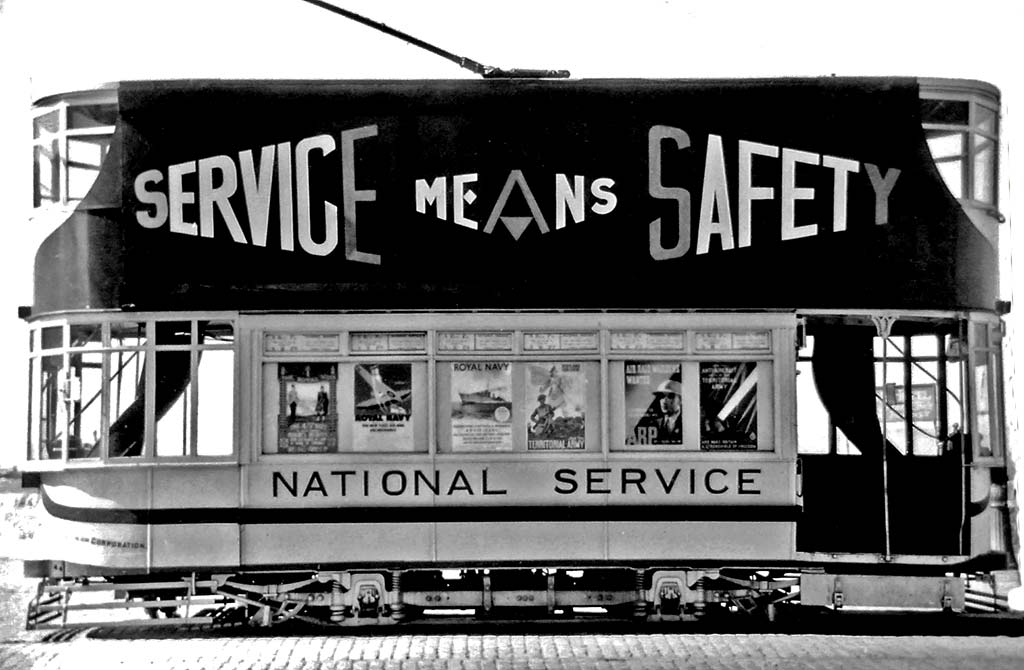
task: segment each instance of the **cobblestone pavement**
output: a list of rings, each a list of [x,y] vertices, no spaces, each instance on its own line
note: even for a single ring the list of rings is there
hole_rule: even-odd
[[[491,634],[335,635],[264,636],[244,634],[192,637],[187,632],[161,633],[136,631],[107,637],[94,631],[45,637],[28,635],[0,644],[1,670],[112,668],[160,668],[170,670],[292,669],[297,670],[431,670],[576,670],[741,668],[745,670],[806,669],[909,670],[979,669],[992,670],[1024,668],[1024,637],[956,637],[746,634]]]

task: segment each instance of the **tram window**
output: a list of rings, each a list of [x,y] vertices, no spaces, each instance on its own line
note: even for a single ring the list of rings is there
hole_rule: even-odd
[[[263,453],[294,453],[298,454],[333,453],[339,450],[338,392],[339,364],[335,362],[300,361],[264,364],[263,369],[265,418],[263,436]]]
[[[65,398],[65,383],[66,379],[62,354],[41,357],[39,387],[37,391],[39,412],[37,416],[38,426],[38,452],[40,459],[61,459],[66,437],[67,420]]]
[[[72,129],[94,129],[99,127],[112,126],[116,123],[117,111],[115,106],[108,104],[86,104],[82,105],[73,105],[68,108],[68,127]]]
[[[35,327],[30,338],[30,458],[83,459],[87,458],[224,456],[233,452],[234,398],[234,336],[232,323],[186,320],[148,323],[141,321],[76,323]],[[195,428],[200,402],[204,412],[202,424]],[[199,370],[204,374],[203,395],[199,395]],[[150,437],[146,435],[147,422],[156,429]]]
[[[52,110],[35,117],[33,125],[34,149],[34,206],[39,206],[46,202],[57,202],[60,198],[59,142],[57,136],[60,126],[60,110]]]
[[[230,455],[233,450],[234,384],[234,352],[230,350],[208,350],[200,352],[196,382],[197,386],[197,432],[196,454],[200,456],[221,456]]]
[[[103,136],[74,136],[68,138],[67,148],[68,196],[69,200],[79,200],[85,197],[98,175],[100,167],[109,147],[109,137]]]
[[[143,433],[145,422],[145,354],[143,349],[147,342],[145,322],[124,322],[110,324],[110,339],[111,351],[107,354],[109,358],[106,384],[110,396],[108,415],[109,434],[108,451],[110,457],[141,456],[143,451]]]
[[[98,323],[91,323],[89,324],[72,324],[70,327],[70,347],[77,349],[96,349],[102,347],[102,324]]]
[[[158,457],[181,457],[189,455],[192,419],[192,384],[183,370],[188,370],[190,352],[158,352],[156,370],[157,380],[156,421],[156,437],[155,452]],[[166,375],[162,369],[166,367],[172,368]]]
[[[926,123],[947,124],[955,124],[964,125],[968,123],[969,117],[969,102],[965,100],[923,99],[921,105],[922,121]]]
[[[695,417],[692,407],[694,397],[694,365],[684,365],[677,361],[655,360],[629,360],[622,364],[624,447],[671,449],[695,448],[695,437],[692,428],[686,429],[686,424],[692,424]]]
[[[43,349],[60,349],[63,345],[63,326],[49,326],[43,328],[41,334],[41,345]]]
[[[922,120],[928,144],[939,171],[954,197],[976,201],[989,205],[995,205],[997,200],[996,185],[996,169],[998,158],[998,115],[995,109],[974,98],[964,99],[930,99],[922,99]]]
[[[944,379],[939,370],[941,363],[939,353],[945,342],[944,336],[928,334],[887,338],[885,342],[886,356],[884,386],[882,382],[882,338],[875,338],[876,372],[876,394],[878,414],[885,436],[901,453],[917,455],[940,455],[943,451],[943,445],[951,431],[948,414],[950,375],[956,380],[958,373],[947,366]]]
[[[117,111],[115,102],[99,102],[93,101],[71,100],[38,113],[34,121],[34,206],[39,207],[51,203],[62,204],[78,202],[87,194],[99,173],[100,166],[107,154],[116,123]]]
[[[944,180],[954,197],[959,198],[965,197],[964,182],[964,162],[967,156],[966,143],[966,134],[944,130],[926,130],[928,144],[937,167]]]
[[[407,452],[417,450],[417,442],[421,445],[420,450],[425,450],[426,445],[416,438],[415,429],[425,416],[421,389],[425,388],[421,373],[421,366],[406,362],[368,361],[345,367],[342,384],[343,388],[350,388],[352,406],[350,414],[348,406],[342,408],[346,444],[351,444],[354,451],[367,452]],[[348,392],[345,399],[346,406],[350,398]]]
[[[191,321],[159,322],[155,324],[156,335],[154,404],[156,421],[155,452],[157,457],[221,456],[232,453],[234,366],[234,350],[223,346],[233,341],[233,330],[230,324]]]
[[[39,374],[41,362],[37,357],[29,360],[29,378],[28,382],[29,400],[29,410],[30,414],[29,427],[28,460],[36,460],[42,458],[40,447],[41,443],[41,429],[40,419],[42,412],[42,398],[39,391],[41,378]]]
[[[100,352],[91,353],[72,353],[69,357],[71,376],[71,384],[68,410],[70,414],[68,432],[68,459],[83,458],[99,458],[102,434],[103,356]]]
[[[530,452],[599,450],[595,422],[591,420],[588,427],[588,417],[592,416],[598,404],[597,386],[598,372],[597,363],[575,362],[544,362],[523,363],[523,408],[522,415],[525,425],[525,449]]]
[[[592,361],[549,360],[521,361],[485,359],[442,362],[437,365],[438,450],[442,452],[497,452],[576,453],[600,451],[600,403],[599,364]]]
[[[995,202],[995,144],[992,140],[978,136],[974,136],[973,165],[974,178],[973,195],[975,199],[988,203]]]
[[[1001,385],[1000,331],[997,325],[986,323],[979,323],[973,325],[972,353],[975,424],[973,447],[975,456],[982,457],[1001,456],[1003,435],[1001,421],[1002,412],[1000,407]]]
[[[758,446],[759,419],[758,408],[760,375],[769,365],[750,361],[723,361],[703,362],[699,363],[700,377],[700,449],[705,451],[756,450]]]
[[[933,456],[943,454],[952,434],[963,424],[959,368],[954,337],[948,334],[930,333],[892,336],[885,340],[871,336],[873,327],[860,325],[846,328],[827,327],[831,355],[822,354],[816,369],[813,364],[815,336],[808,336],[806,347],[799,352],[797,367],[798,442],[800,453],[860,454],[880,442],[882,433],[893,448],[906,455]],[[861,399],[866,390],[869,400],[873,389],[877,429],[870,429],[871,416],[865,420]],[[852,426],[857,440],[850,440],[843,431],[843,426]],[[818,391],[822,388],[834,407],[831,413]]]
[[[61,198],[59,160],[59,144],[55,139],[43,142],[37,142],[34,148],[34,206],[38,207],[46,203],[58,202]]]
[[[808,454],[829,454],[830,434],[829,417],[816,391],[810,359],[813,348],[813,336],[806,336],[804,347],[800,349],[796,367],[797,435],[798,452]]]

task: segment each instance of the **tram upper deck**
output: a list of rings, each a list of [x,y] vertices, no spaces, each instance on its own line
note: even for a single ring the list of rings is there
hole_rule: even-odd
[[[998,93],[986,83],[942,80],[817,78],[784,80],[376,81],[344,82],[204,81],[121,82],[106,89],[40,100],[36,120],[36,224],[55,228],[37,251],[33,316],[86,309],[171,310],[795,310],[994,310],[997,298],[996,210]]]

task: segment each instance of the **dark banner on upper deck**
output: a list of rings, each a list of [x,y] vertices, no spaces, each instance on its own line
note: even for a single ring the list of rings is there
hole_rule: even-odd
[[[997,253],[966,217],[941,181],[927,148],[920,122],[918,88],[914,80],[829,80],[671,81],[197,82],[125,83],[119,89],[120,122],[114,148],[98,187],[117,188],[118,209],[79,215],[46,242],[37,261],[37,311],[78,307],[274,309],[615,308],[993,308]],[[61,259],[61,282],[53,282],[54,262]]]

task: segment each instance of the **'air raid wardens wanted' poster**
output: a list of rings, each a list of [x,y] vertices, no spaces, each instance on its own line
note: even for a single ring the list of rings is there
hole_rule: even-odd
[[[682,446],[682,376],[681,365],[677,363],[650,361],[626,361],[625,366],[626,445],[651,445]]]
[[[412,386],[411,363],[392,364],[356,364],[355,368],[353,397],[354,401],[353,447],[355,451],[411,451],[413,447],[412,418]]]
[[[582,363],[553,363],[549,365],[530,364],[527,370],[526,390],[527,450],[583,450],[585,446],[586,379]]]
[[[281,363],[279,369],[280,410],[278,419],[279,433],[278,453],[321,453],[338,451],[338,429],[336,394],[337,369],[335,364],[321,363]]]
[[[700,367],[701,436],[701,450],[753,450],[757,448],[757,364],[753,362],[701,362]]]
[[[453,451],[507,451],[513,449],[512,431],[511,362],[481,361],[480,362],[452,362],[451,391],[451,423]]]

